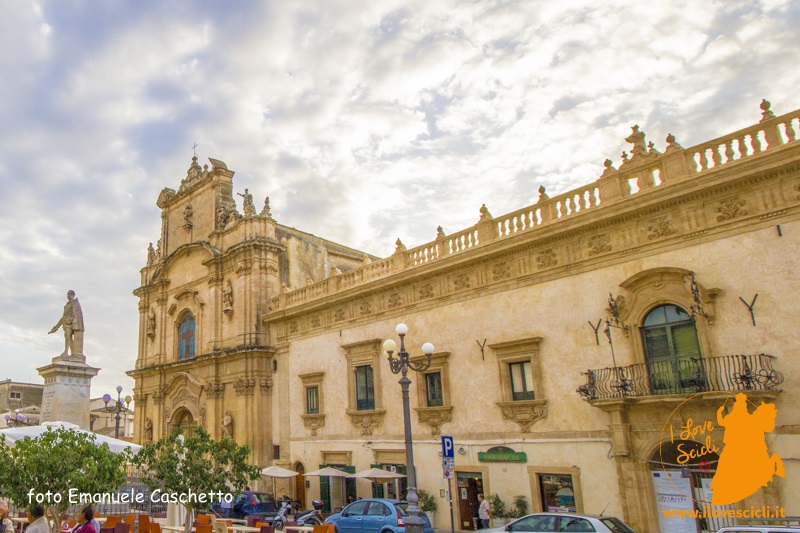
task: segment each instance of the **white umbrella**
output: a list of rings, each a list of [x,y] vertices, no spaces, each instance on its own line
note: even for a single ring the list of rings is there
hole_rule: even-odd
[[[327,477],[332,477],[345,478],[349,476],[349,474],[341,470],[331,467],[326,467],[321,469],[310,472],[305,473],[304,476]],[[344,486],[342,486],[342,493],[344,493]],[[331,503],[333,503],[333,499],[331,497]],[[344,503],[342,501],[338,503]],[[342,484],[344,483],[342,480]]]
[[[405,475],[377,468],[371,468],[371,469],[346,476],[350,478],[358,478],[370,480],[377,483],[386,483],[397,479],[406,477]]]
[[[276,487],[276,478],[287,478],[294,477],[299,475],[299,473],[274,465],[263,469],[262,468],[261,475],[273,478],[273,497],[277,500]]]
[[[13,446],[16,441],[26,438],[36,439],[51,428],[65,428],[73,431],[90,435],[95,438],[95,442],[99,445],[104,443],[108,445],[110,450],[115,453],[120,453],[126,448],[130,448],[134,453],[141,449],[141,446],[122,440],[95,433],[80,429],[77,425],[66,422],[47,422],[38,426],[26,426],[0,429],[0,432],[8,445]]]

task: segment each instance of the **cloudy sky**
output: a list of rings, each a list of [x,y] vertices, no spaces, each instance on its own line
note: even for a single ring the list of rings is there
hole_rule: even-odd
[[[249,188],[260,207],[268,194],[277,221],[380,256],[390,255],[399,236],[409,248],[434,239],[438,224],[449,234],[476,223],[483,202],[495,216],[532,204],[542,183],[551,196],[597,179],[607,157],[618,163],[632,124],[638,124],[661,151],[670,132],[687,147],[758,122],[762,97],[770,100],[777,115],[800,107],[797,30],[800,26],[800,2],[773,0],[624,1],[620,0],[448,0],[78,1],[0,1],[0,179],[3,203],[0,213],[0,379],[42,382],[36,370],[63,350],[63,334],[46,334],[61,315],[67,289],[75,289],[85,311],[87,362],[103,369],[93,383],[92,395],[97,397],[123,383],[128,394],[133,384],[123,372],[134,367],[137,347],[137,300],[133,295],[149,242],[158,240],[161,213],[154,202],[163,187],[177,189],[190,163],[194,142],[202,165],[210,157],[223,160],[235,172],[235,192]]]

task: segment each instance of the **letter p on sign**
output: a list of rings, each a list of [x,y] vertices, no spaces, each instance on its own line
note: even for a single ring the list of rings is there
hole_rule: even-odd
[[[442,450],[442,454],[444,459],[450,458],[454,458],[454,442],[452,436],[441,436]]]

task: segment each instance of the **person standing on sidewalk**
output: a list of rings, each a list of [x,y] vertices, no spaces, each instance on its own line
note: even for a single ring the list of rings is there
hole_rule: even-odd
[[[479,507],[479,511],[478,511],[480,522],[480,529],[486,529],[490,527],[490,522],[491,516],[489,504],[482,493],[478,493]]]

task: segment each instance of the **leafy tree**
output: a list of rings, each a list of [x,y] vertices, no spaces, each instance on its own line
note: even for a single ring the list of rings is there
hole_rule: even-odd
[[[418,489],[417,493],[419,500],[419,508],[424,512],[435,512],[438,508],[438,504],[434,496],[429,492],[423,489]]]
[[[218,494],[228,494],[231,488],[242,489],[249,481],[260,477],[260,468],[247,462],[250,452],[249,446],[239,445],[228,437],[216,442],[202,426],[198,426],[190,437],[184,437],[180,430],[153,443],[146,444],[134,457],[133,462],[145,470],[144,481],[152,491],[158,489],[166,496],[187,497],[181,502],[193,513],[198,510],[207,509],[215,501]],[[213,492],[215,497],[201,501],[200,495],[210,495]],[[191,530],[192,520],[187,520],[186,533]]]
[[[528,514],[528,504],[525,495],[517,495],[513,497],[513,502],[511,512],[512,518],[520,518]]]
[[[130,457],[129,449],[121,453],[113,453],[106,444],[98,444],[94,435],[63,428],[51,428],[34,439],[26,438],[15,442],[14,446],[9,448],[0,436],[0,486],[4,494],[19,508],[29,508],[37,502],[45,506],[46,515],[52,522],[52,532],[57,533],[60,528],[60,517],[70,505],[78,504],[79,494],[115,494],[126,479],[125,466]]]

